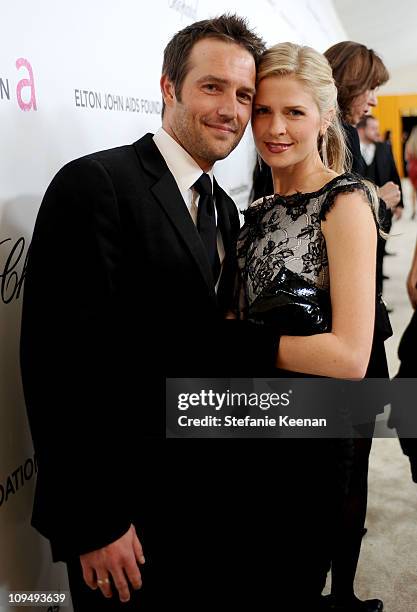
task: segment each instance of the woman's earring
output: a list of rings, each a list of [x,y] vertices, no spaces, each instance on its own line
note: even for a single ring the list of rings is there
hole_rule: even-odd
[[[324,164],[327,169],[328,165],[327,146],[327,132],[323,134],[320,134],[321,138],[321,152],[323,164]]]
[[[258,152],[257,155],[257,161],[260,172],[262,169],[262,159]]]

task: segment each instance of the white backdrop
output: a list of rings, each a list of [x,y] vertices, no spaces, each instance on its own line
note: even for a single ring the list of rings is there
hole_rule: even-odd
[[[346,36],[335,14],[330,0],[242,0],[235,2],[224,0],[155,0],[148,2],[133,0],[60,0],[19,1],[0,0],[0,597],[12,590],[54,590],[67,588],[62,564],[52,565],[48,544],[30,526],[30,521],[36,466],[25,414],[18,363],[18,346],[25,259],[36,215],[44,192],[56,171],[69,160],[92,151],[128,143],[159,127],[161,106],[159,84],[163,48],[173,34],[191,22],[230,10],[246,17],[269,44],[289,40],[311,45],[321,51]],[[254,158],[253,146],[249,129],[241,144],[227,160],[218,164],[216,171],[219,181],[241,208],[247,203]],[[56,612],[58,607],[32,609]],[[0,611],[13,609],[0,603]]]

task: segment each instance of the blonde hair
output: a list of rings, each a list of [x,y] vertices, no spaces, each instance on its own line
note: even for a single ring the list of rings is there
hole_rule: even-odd
[[[351,169],[352,161],[351,154],[346,144],[345,134],[341,122],[337,99],[338,91],[334,80],[331,66],[325,56],[308,46],[301,46],[290,42],[286,42],[275,45],[264,52],[260,60],[257,76],[257,83],[268,77],[293,75],[301,83],[308,87],[318,108],[321,117],[329,114],[331,119],[324,136],[319,136],[318,143],[318,148],[323,164],[328,168],[339,174],[343,173]],[[362,178],[369,191],[376,219],[379,203],[375,186],[369,181]]]
[[[412,156],[417,158],[417,125],[412,128],[412,129],[409,137],[407,141],[405,150],[407,156]]]
[[[257,77],[257,83],[268,77],[294,75],[301,83],[306,85],[310,90],[319,110],[321,117],[333,110],[333,116],[324,136],[320,136],[318,142],[318,149],[325,166],[338,173],[343,173],[349,164],[349,153],[345,141],[344,133],[339,117],[339,111],[337,101],[337,91],[332,74],[332,70],[326,58],[321,54],[310,47],[287,42],[278,44],[266,50],[261,57]]]

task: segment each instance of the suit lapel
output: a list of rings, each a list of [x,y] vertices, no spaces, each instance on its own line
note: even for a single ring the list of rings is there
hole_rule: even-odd
[[[213,279],[209,261],[202,242],[194,223],[183,199],[179,191],[176,182],[169,171],[152,187],[152,191],[159,203],[164,209],[166,213],[184,241],[205,280],[210,292],[215,295]]]
[[[180,237],[190,253],[205,281],[211,295],[215,298],[215,292],[211,269],[204,247],[194,223],[178,188],[177,184],[152,138],[152,134],[148,134],[134,144],[143,166],[151,176],[155,177],[155,183],[151,186],[151,190],[158,203],[164,210],[166,214],[178,232]]]
[[[220,312],[224,312],[231,307],[233,300],[234,288],[237,271],[236,262],[236,243],[239,227],[238,214],[236,209],[236,217],[233,221],[233,228],[231,220],[231,213],[228,206],[228,200],[234,206],[233,202],[219,186],[215,180],[214,185],[216,200],[216,205],[218,216],[218,223],[222,236],[225,252],[225,258],[217,294],[219,308]]]

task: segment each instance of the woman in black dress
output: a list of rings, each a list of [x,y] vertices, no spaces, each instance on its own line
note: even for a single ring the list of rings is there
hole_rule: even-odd
[[[331,327],[326,332],[300,336],[297,327],[281,336],[277,363],[277,367],[290,374],[353,379],[362,378],[367,374],[373,342],[375,307],[375,267],[378,226],[375,216],[375,192],[359,177],[346,171],[346,151],[344,135],[338,118],[336,89],[329,64],[322,55],[307,47],[284,43],[271,48],[263,56],[258,73],[258,83],[253,116],[253,131],[259,155],[272,170],[274,193],[256,201],[248,208],[245,224],[238,243],[238,259],[241,279],[238,314],[242,318],[251,318],[254,306],[282,272],[328,293],[331,301]],[[363,603],[353,595],[352,565],[356,567],[357,540],[345,553],[350,556],[347,563],[328,551],[335,572],[349,572],[349,578],[342,584],[333,573],[333,582],[340,587],[333,598],[322,599],[319,605],[326,609],[349,611],[382,609],[382,602],[374,599]],[[305,486],[309,477],[329,465],[334,455],[326,455],[331,446],[324,444],[310,445],[305,439],[293,447],[294,452],[308,455],[314,466],[313,470],[306,469]],[[328,532],[322,521],[319,546],[328,544]],[[364,427],[363,435],[371,435],[372,423]],[[325,505],[321,504],[315,518],[323,511],[327,517]],[[360,518],[354,525],[362,532],[363,522]],[[310,499],[314,496],[315,485],[309,487]],[[317,497],[323,494],[323,487],[317,486]],[[336,532],[340,538],[340,514]],[[325,560],[317,557],[318,567]]]

